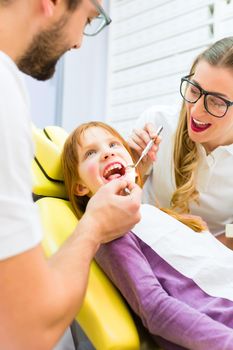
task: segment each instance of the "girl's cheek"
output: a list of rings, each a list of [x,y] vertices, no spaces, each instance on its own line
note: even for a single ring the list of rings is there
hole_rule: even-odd
[[[92,163],[88,164],[87,168],[88,174],[89,174],[91,178],[96,178],[97,172],[98,172],[98,168],[96,164]]]

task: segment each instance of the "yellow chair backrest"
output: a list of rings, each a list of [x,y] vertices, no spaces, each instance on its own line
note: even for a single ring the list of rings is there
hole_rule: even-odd
[[[71,205],[67,200],[61,198],[65,198],[64,186],[62,182],[62,174],[60,166],[60,155],[62,147],[67,136],[62,130],[50,127],[46,129],[46,133],[34,128],[33,137],[36,142],[36,151],[35,156],[39,161],[34,163],[33,168],[34,176],[37,180],[34,184],[34,189],[36,196],[49,196],[40,199],[36,202],[38,206],[44,230],[44,239],[42,243],[47,256],[53,255],[72,232],[78,221],[72,210]],[[76,318],[85,333],[97,350],[137,350],[141,347],[136,326],[130,312],[123,299],[119,293],[94,260],[91,265],[88,287],[82,308]],[[35,170],[35,165],[41,170],[40,175],[46,177],[46,184],[44,188],[44,183],[39,185],[40,178]],[[53,184],[50,187],[48,181]],[[51,139],[46,140],[47,136]]]
[[[37,196],[49,196],[61,198],[67,198],[65,187],[63,181],[63,174],[62,174],[60,158],[62,148],[66,139],[68,135],[62,128],[58,127],[48,127],[43,130],[38,129],[33,126],[32,130],[33,138],[35,146],[35,156],[32,167],[33,194]]]

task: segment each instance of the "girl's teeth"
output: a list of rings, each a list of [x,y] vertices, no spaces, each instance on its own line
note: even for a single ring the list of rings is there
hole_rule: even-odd
[[[107,176],[108,173],[112,170],[116,168],[120,169],[123,167],[119,164],[115,164],[111,166],[105,171],[106,172],[102,175]]]

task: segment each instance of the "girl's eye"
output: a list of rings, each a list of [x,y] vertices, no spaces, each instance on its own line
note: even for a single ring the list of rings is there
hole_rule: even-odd
[[[118,144],[116,142],[112,142],[109,144],[110,148],[112,148],[114,147]]]
[[[94,150],[88,150],[85,154],[85,158],[87,158],[93,155],[93,153],[94,155],[96,151]]]
[[[120,143],[116,141],[112,141],[109,145],[110,148],[112,148],[120,145]]]

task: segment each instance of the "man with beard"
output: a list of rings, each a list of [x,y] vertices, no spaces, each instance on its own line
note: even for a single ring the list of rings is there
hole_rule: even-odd
[[[40,243],[42,235],[39,220],[32,201],[30,172],[33,150],[30,132],[30,124],[27,95],[18,69],[40,80],[48,79],[53,75],[57,61],[63,53],[72,48],[80,47],[84,31],[91,35],[95,35],[111,21],[102,8],[97,0],[0,0],[0,138],[1,142],[0,153],[1,166],[0,177],[0,224],[1,228],[0,239],[0,348],[6,350],[52,349],[80,308],[86,288],[90,263],[100,244],[118,237],[135,225],[139,221],[140,188],[125,181],[115,180],[100,189],[90,201],[86,213],[71,236],[58,253],[49,260],[45,260]],[[127,186],[131,189],[131,196],[117,195]],[[95,27],[94,22],[98,15],[99,25]]]

